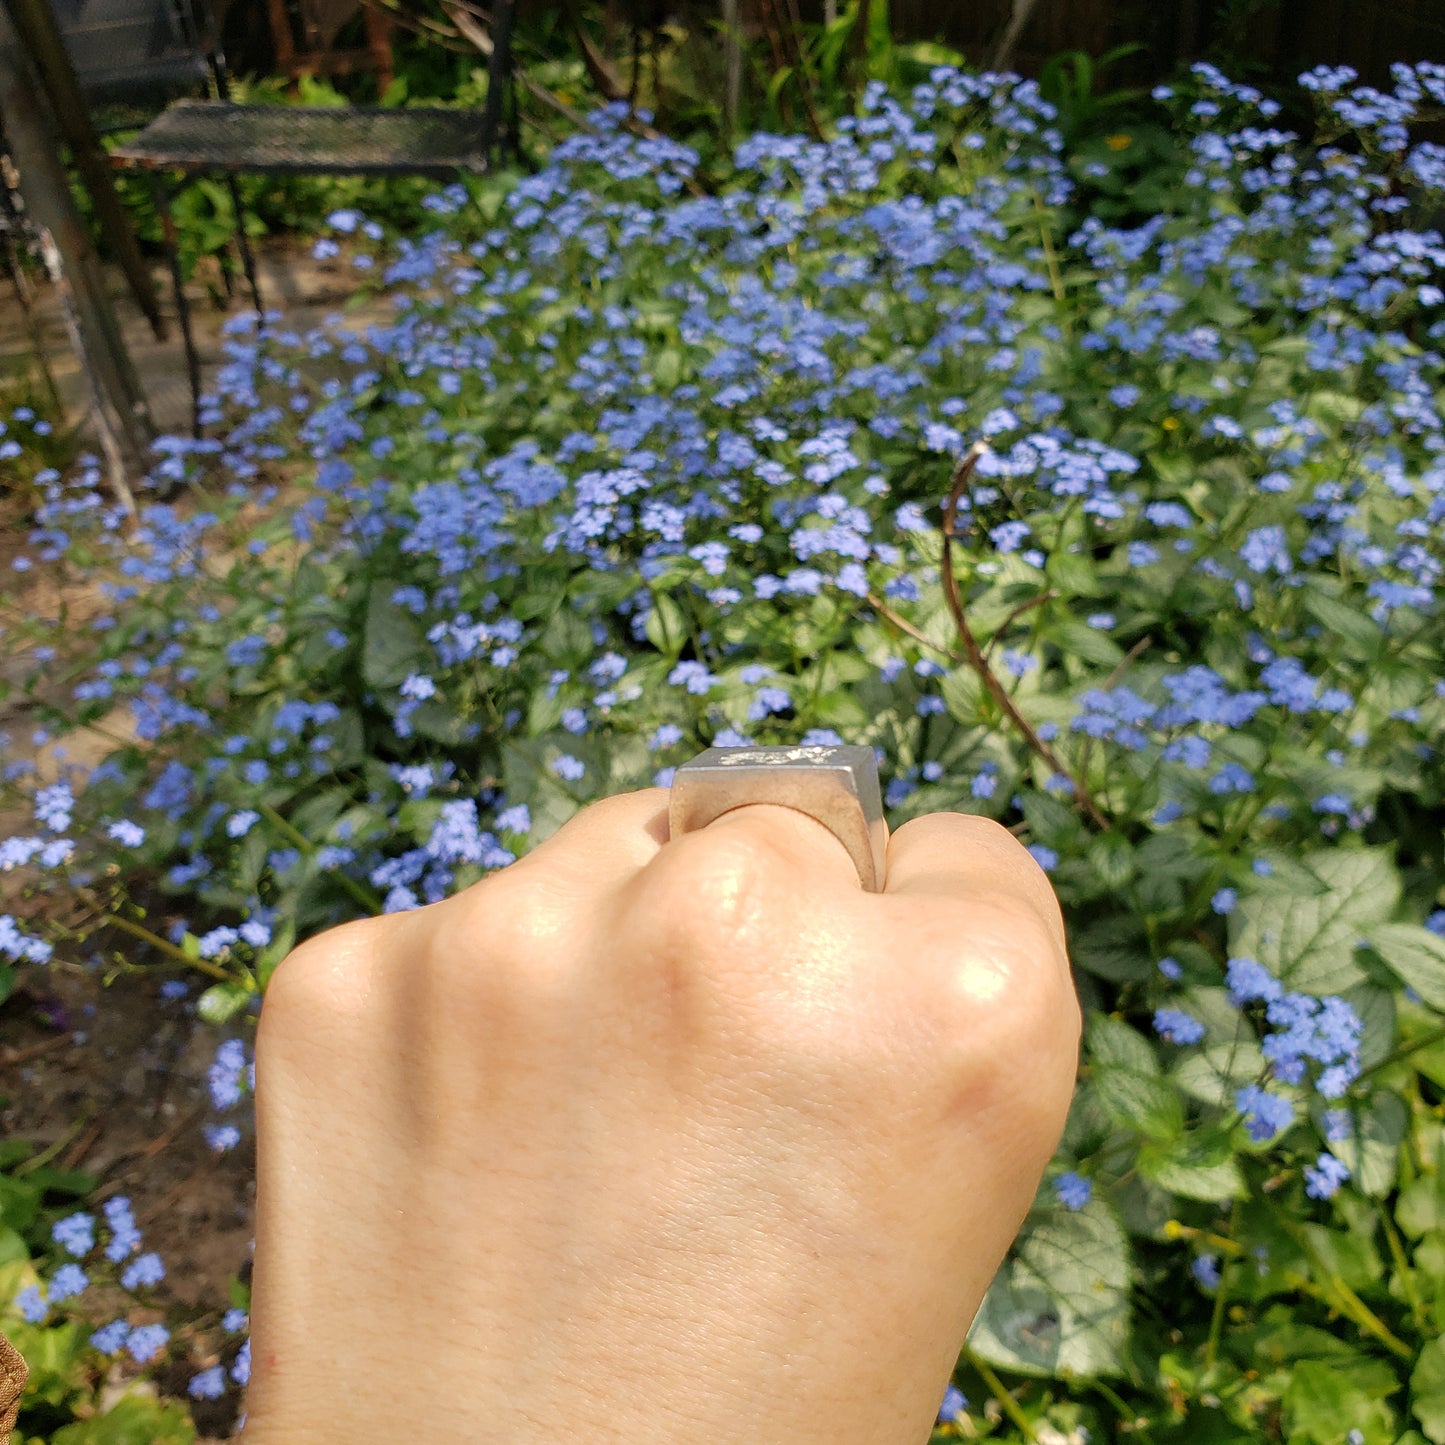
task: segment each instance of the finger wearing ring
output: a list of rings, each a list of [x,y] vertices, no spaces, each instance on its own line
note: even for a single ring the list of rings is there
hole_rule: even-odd
[[[889,830],[883,817],[876,756],[870,747],[850,745],[800,745],[776,747],[712,747],[676,768],[669,797],[669,825],[671,837],[700,830],[723,814],[755,803],[790,807],[811,817],[831,831],[852,857],[863,889],[872,892],[884,891]]]

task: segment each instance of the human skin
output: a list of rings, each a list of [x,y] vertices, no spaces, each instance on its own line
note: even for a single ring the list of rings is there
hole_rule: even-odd
[[[258,1207],[246,1445],[405,1440],[523,1445],[577,1437],[595,1445],[918,1445],[925,1441],[969,1323],[1033,1199],[1072,1098],[1080,1025],[1059,910],[1045,877],[1010,833],[980,817],[941,813],[907,822],[890,838],[886,892],[864,893],[844,847],[816,820],[779,805],[749,805],[669,842],[666,790],[648,789],[591,805],[517,863],[438,905],[347,925],[307,942],[280,965],[266,996],[257,1040]]]

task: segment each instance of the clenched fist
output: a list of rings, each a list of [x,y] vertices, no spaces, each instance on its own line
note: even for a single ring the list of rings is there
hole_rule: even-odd
[[[1043,874],[1009,833],[978,817],[940,813],[905,823],[889,841],[886,893],[864,893],[844,847],[811,817],[776,805],[750,805],[669,841],[666,791],[652,788],[589,806],[524,859],[443,903],[339,928],[303,945],[279,967],[265,1001],[257,1046],[259,1194],[247,1445],[419,1441],[529,1445],[575,1436],[602,1445],[916,1445],[925,1440],[966,1330],[1031,1201],[1062,1128],[1075,1074],[1080,1023],[1057,905]]]

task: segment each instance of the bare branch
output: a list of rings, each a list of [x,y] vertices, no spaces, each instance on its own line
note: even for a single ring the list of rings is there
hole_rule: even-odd
[[[967,661],[980,678],[985,688],[1022,736],[1030,749],[1056,773],[1069,780],[1073,787],[1075,799],[1102,832],[1111,826],[1081,778],[1074,777],[1020,711],[990,666],[977,641],[963,609],[952,562],[952,544],[957,536],[955,522],[958,506],[979,458],[985,449],[982,443],[975,443],[955,467],[950,493],[944,507],[943,527],[942,580],[946,600],[963,644]]]

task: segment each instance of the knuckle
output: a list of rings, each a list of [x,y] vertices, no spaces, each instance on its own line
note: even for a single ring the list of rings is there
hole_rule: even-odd
[[[267,987],[267,1001],[272,1007],[291,1008],[324,1001],[338,986],[339,976],[351,966],[371,956],[375,941],[375,919],[363,919],[344,924],[317,935],[296,946],[276,968]]]
[[[572,924],[572,907],[554,872],[513,864],[452,901],[461,907],[441,906],[428,945],[428,962],[451,996],[485,1012],[500,1012],[529,994],[553,995],[570,987],[580,964],[580,949]]]
[[[301,943],[280,962],[268,982],[258,1030],[258,1045],[280,1038],[305,1038],[319,1028],[331,1028],[346,1018],[354,1018],[370,998],[368,979],[376,956],[383,927],[380,919],[362,919],[338,926]]]
[[[968,1068],[995,1068],[1004,1062],[1036,1056],[1041,1045],[1053,1046],[1063,1039],[1076,1049],[1080,1022],[1078,1002],[1054,932],[1033,909],[1000,905],[988,909],[970,908],[968,922],[954,934],[964,942],[954,949],[945,1003],[947,1036],[953,1040]]]
[[[778,879],[791,867],[791,860],[768,839],[748,829],[730,828],[685,835],[663,849],[643,876],[646,922],[663,931],[672,942],[688,948],[723,948],[741,944],[756,936],[775,912]]]

